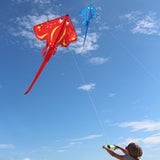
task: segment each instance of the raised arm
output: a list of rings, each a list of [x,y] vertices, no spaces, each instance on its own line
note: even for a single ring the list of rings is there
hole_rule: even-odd
[[[116,148],[121,150],[123,153],[128,155],[128,150],[125,149],[117,145],[116,144]]]
[[[118,159],[119,160],[124,160],[124,156],[122,155],[120,155],[114,152],[113,150],[109,149],[104,145],[103,148],[112,156]]]

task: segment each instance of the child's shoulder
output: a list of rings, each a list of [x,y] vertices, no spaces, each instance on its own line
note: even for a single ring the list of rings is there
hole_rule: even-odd
[[[127,154],[125,155],[124,156],[124,160],[135,160],[135,158],[131,157],[131,156]]]

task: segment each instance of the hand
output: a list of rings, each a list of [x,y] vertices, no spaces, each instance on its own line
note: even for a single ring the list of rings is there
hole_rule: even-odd
[[[116,149],[119,149],[120,147],[121,146],[115,145]]]
[[[104,146],[103,144],[102,148],[104,149],[108,149],[105,144]]]

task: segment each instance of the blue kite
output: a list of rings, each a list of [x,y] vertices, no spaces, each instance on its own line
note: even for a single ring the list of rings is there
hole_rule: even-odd
[[[85,37],[84,38],[83,47],[84,47],[87,35],[89,24],[91,19],[96,18],[98,16],[97,11],[91,4],[90,5],[82,10],[79,16],[82,17],[82,24],[86,25]]]

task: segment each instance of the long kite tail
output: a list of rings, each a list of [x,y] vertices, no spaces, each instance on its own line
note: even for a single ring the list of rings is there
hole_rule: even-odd
[[[41,65],[36,75],[28,89],[25,93],[25,95],[31,90],[36,81],[40,75],[43,69],[49,60],[51,58],[52,54],[56,54],[54,53],[55,51],[54,50],[50,48],[44,59],[43,63]]]
[[[83,47],[84,47],[87,36],[89,24],[89,21],[87,21],[86,24],[86,28],[85,35],[83,43]]]

